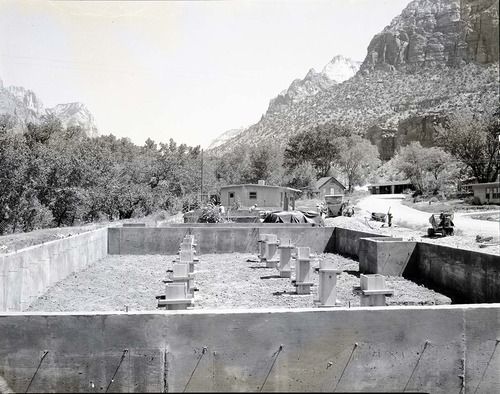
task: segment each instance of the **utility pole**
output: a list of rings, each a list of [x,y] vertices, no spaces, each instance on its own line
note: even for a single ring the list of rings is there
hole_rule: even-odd
[[[200,194],[200,209],[202,205],[203,193],[203,148],[201,151],[201,177]]]

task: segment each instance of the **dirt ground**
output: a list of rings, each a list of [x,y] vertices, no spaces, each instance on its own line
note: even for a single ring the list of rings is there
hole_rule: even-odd
[[[337,298],[341,307],[360,307],[360,297],[352,288],[360,285],[358,262],[351,259],[332,254],[319,254],[311,264],[313,284],[310,295],[297,295],[290,278],[280,278],[277,268],[266,268],[266,264],[260,262],[256,254],[232,254],[212,254],[200,255],[196,266],[194,302],[193,309],[300,308],[314,307],[314,302],[318,297],[319,274],[313,269],[319,267],[319,259],[332,261],[334,268],[342,271],[337,280]],[[121,256],[110,256],[58,283],[30,307],[28,311],[42,311],[46,312],[67,311],[137,311],[158,310],[156,296],[164,294],[165,286],[161,280],[167,279],[166,269],[171,269],[175,256],[145,255],[138,256],[125,255]],[[394,291],[393,296],[386,298],[387,305],[431,305],[450,304],[451,300],[447,297],[403,278],[387,276],[386,287]],[[292,270],[295,265],[292,259]]]

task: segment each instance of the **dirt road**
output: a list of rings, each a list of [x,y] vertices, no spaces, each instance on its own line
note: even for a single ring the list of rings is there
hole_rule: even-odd
[[[367,216],[372,212],[376,212],[387,213],[389,209],[393,216],[393,223],[402,226],[408,225],[426,227],[430,226],[429,221],[430,213],[419,211],[406,206],[401,203],[405,195],[400,194],[394,194],[392,195],[371,195],[357,203],[357,207],[363,211]],[[494,221],[490,221],[473,219],[466,213],[454,213],[454,219],[455,229],[460,231],[464,236],[473,236],[480,235],[486,237],[491,236],[498,239],[500,232],[500,224]]]

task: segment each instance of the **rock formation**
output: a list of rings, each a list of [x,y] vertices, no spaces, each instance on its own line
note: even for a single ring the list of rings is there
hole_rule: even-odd
[[[209,150],[214,149],[219,146],[225,143],[231,139],[235,137],[242,132],[246,130],[246,127],[240,127],[242,128],[232,129],[227,131],[212,141],[207,149]]]
[[[361,68],[365,71],[376,69],[390,70],[395,68],[413,70],[425,67],[454,67],[463,65],[470,62],[485,64],[498,61],[499,52],[498,41],[498,0],[414,0],[380,33],[373,38],[368,47],[366,58]]]
[[[47,113],[57,116],[62,122],[63,127],[75,126],[79,126],[86,131],[87,135],[91,137],[95,137],[99,135],[98,130],[96,126],[94,117],[83,103],[76,102],[72,103],[64,104],[59,104],[52,108],[46,109]]]
[[[42,102],[33,91],[21,87],[15,86],[4,87],[3,83],[0,79],[0,114],[8,114],[12,116],[14,120],[14,130],[18,132],[24,131],[28,123],[38,124],[44,115],[52,114],[56,116],[61,120],[63,127],[74,126],[81,126],[88,136],[93,137],[98,136],[99,133],[93,116],[83,103],[79,103],[59,104],[52,108],[45,108]]]
[[[375,36],[368,45],[367,55],[357,74],[336,84],[329,76],[329,82],[320,75],[331,76],[327,66],[320,74],[311,70],[304,79],[294,81],[287,90],[271,101],[267,112],[258,122],[214,150],[214,154],[221,154],[237,144],[256,144],[267,141],[285,146],[290,136],[321,124],[333,123],[350,127],[355,132],[377,142],[381,156],[387,159],[397,147],[416,139],[427,145],[433,142],[434,122],[466,107],[481,111],[499,104],[498,56],[499,41],[498,26],[498,0],[414,0],[380,33]]]

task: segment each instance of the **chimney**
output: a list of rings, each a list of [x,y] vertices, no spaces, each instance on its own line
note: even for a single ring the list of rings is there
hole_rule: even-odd
[[[258,185],[265,185],[265,180],[258,180]]]

